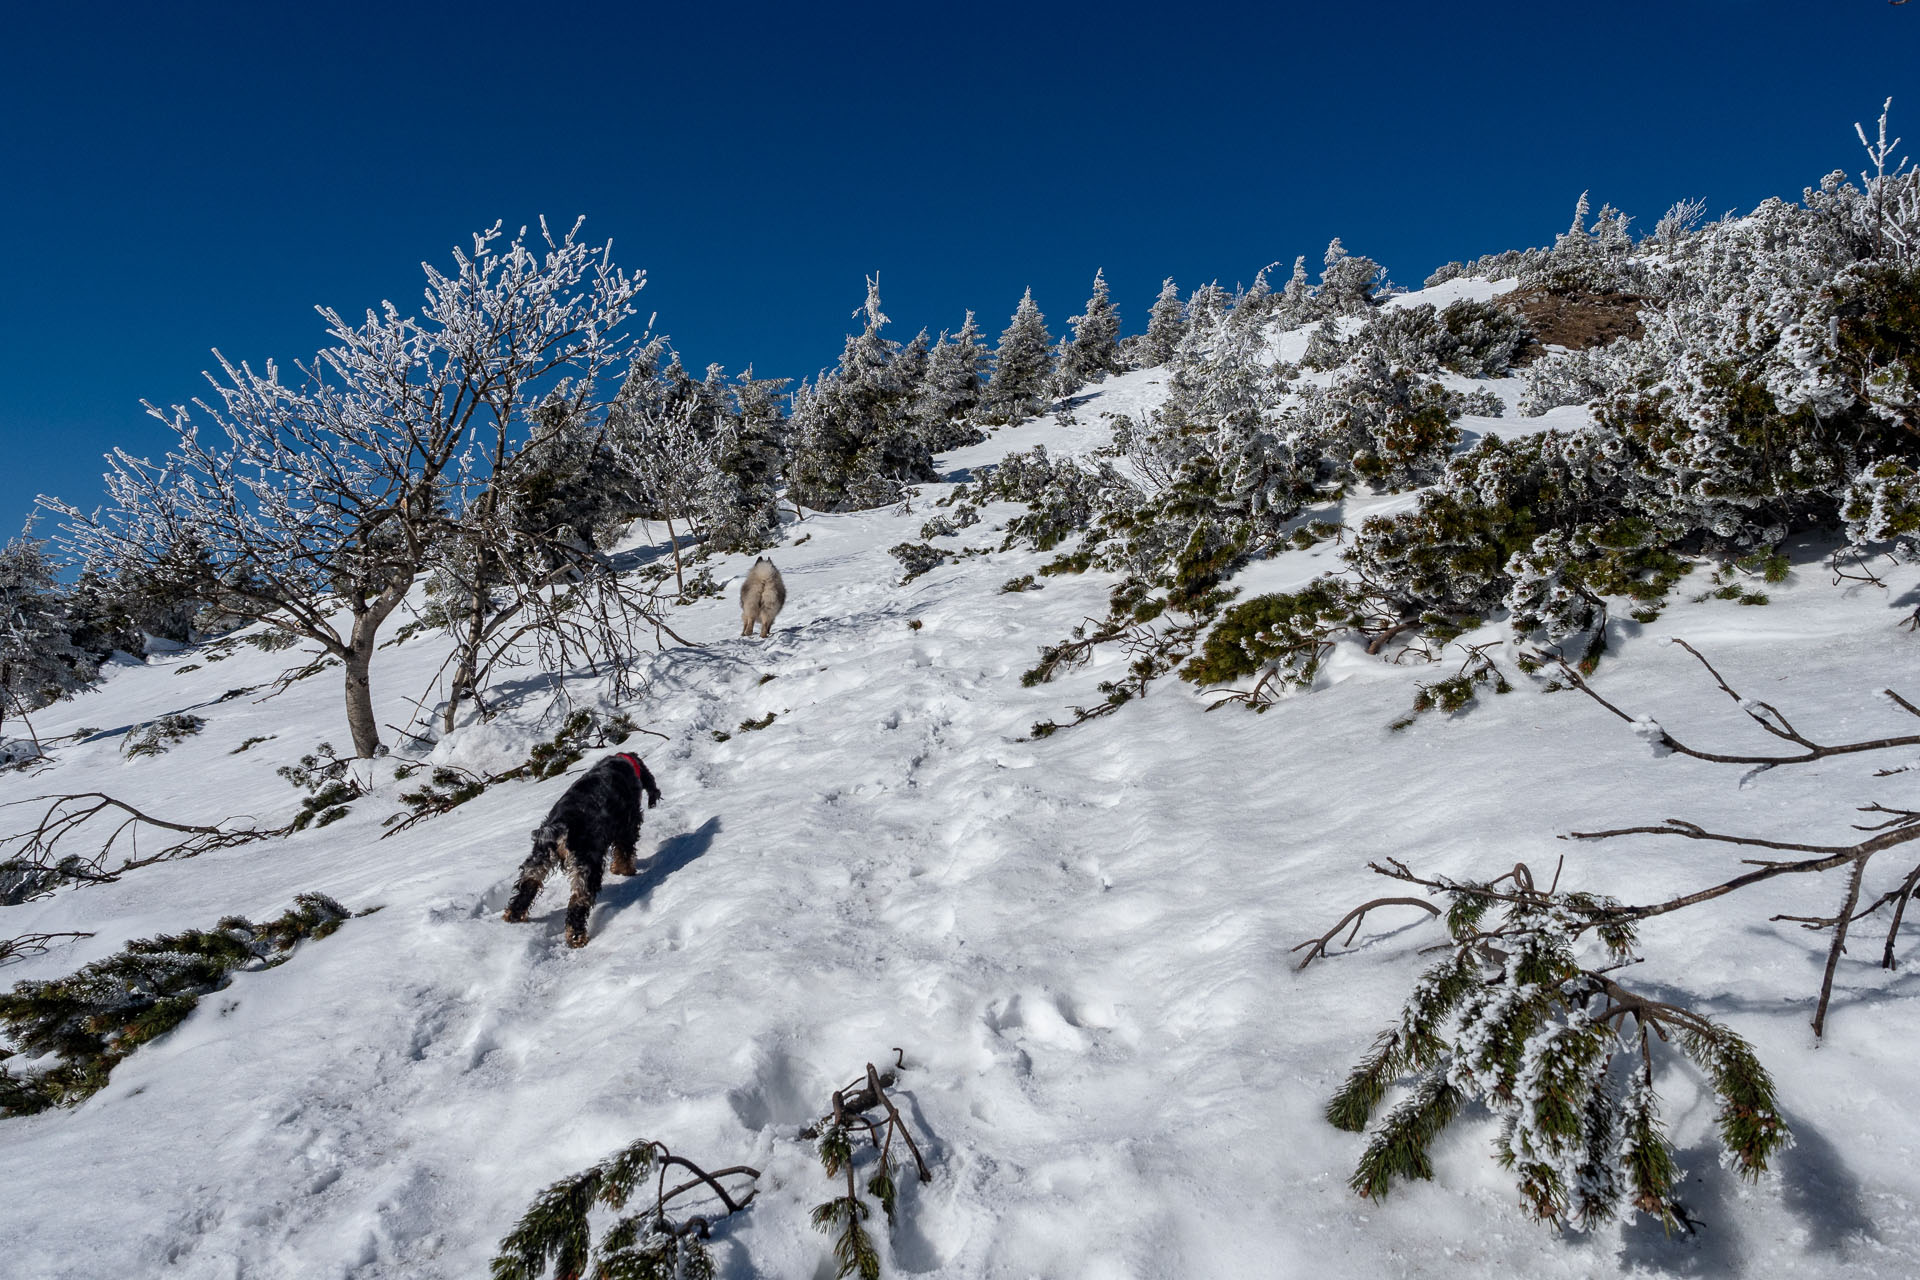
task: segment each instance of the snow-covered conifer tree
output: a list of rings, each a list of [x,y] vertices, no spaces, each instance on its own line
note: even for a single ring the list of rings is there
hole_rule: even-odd
[[[1146,332],[1133,346],[1133,363],[1141,368],[1155,367],[1166,363],[1178,346],[1185,331],[1182,305],[1177,285],[1171,276],[1164,280],[1159,294],[1151,307]]]
[[[756,379],[750,368],[736,378],[731,389],[732,409],[717,449],[716,465],[722,496],[709,514],[708,543],[717,550],[733,552],[761,550],[777,537],[780,526],[777,489],[782,477],[788,424],[779,407],[778,397],[787,379]]]
[[[1323,270],[1316,300],[1321,310],[1335,315],[1364,313],[1370,308],[1372,294],[1382,275],[1381,265],[1369,258],[1351,255],[1337,236],[1330,243],[1323,259]]]
[[[1085,385],[1122,370],[1118,347],[1120,320],[1117,309],[1110,300],[1109,291],[1102,272],[1096,271],[1091,294],[1084,314],[1072,317],[1073,336],[1062,343],[1056,375],[1056,388],[1059,394],[1068,395]]]
[[[1288,282],[1283,288],[1276,311],[1285,326],[1291,328],[1307,323],[1316,317],[1315,298],[1309,279],[1305,255],[1296,257]]]
[[[916,412],[923,439],[932,453],[980,442],[985,436],[970,420],[980,404],[983,391],[982,370],[987,357],[973,311],[967,311],[961,331],[951,337],[944,332],[930,354],[926,375],[921,383]]]
[[[0,724],[8,714],[23,714],[72,693],[97,675],[97,663],[73,644],[66,623],[54,565],[40,543],[23,534],[0,548]]]
[[[1009,424],[1045,411],[1051,375],[1051,338],[1029,288],[1024,294],[995,350],[993,371],[985,394],[984,413],[988,421]]]
[[[796,394],[792,410],[794,447],[789,476],[791,496],[800,504],[828,510],[850,510],[882,505],[897,499],[904,485],[935,478],[931,457],[917,427],[915,408],[924,373],[911,367],[920,357],[903,361],[901,348],[880,334],[888,319],[882,311],[877,278],[870,278],[865,305],[853,314],[866,321],[861,332],[848,337],[839,366]]]

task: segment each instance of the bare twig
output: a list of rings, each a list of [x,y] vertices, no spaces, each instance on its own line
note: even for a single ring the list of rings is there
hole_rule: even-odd
[[[1442,915],[1439,908],[1425,899],[1406,897],[1384,897],[1372,900],[1351,910],[1324,934],[1317,938],[1307,940],[1291,949],[1296,951],[1311,948],[1298,965],[1296,970],[1304,970],[1312,961],[1325,955],[1327,947],[1350,921],[1354,927],[1342,945],[1349,945],[1357,935],[1368,912],[1386,906],[1412,906],[1422,908],[1432,916]]]
[[[905,1140],[916,1164],[919,1180],[923,1183],[931,1182],[932,1176],[907,1125],[883,1087],[880,1076],[873,1064],[868,1063],[866,1067],[868,1086],[888,1114],[891,1130],[900,1134]]]
[[[1920,733],[1832,745],[1816,743],[1796,730],[1784,715],[1767,703],[1746,699],[1736,691],[1700,653],[1682,639],[1672,640],[1699,660],[1723,692],[1736,703],[1747,716],[1769,734],[1803,748],[1799,754],[1770,756],[1726,754],[1702,751],[1686,746],[1657,724],[1656,743],[1676,753],[1712,763],[1755,765],[1763,768],[1802,763],[1841,755],[1920,745]],[[1558,665],[1572,686],[1625,722],[1638,725],[1647,722],[1630,715],[1595,691],[1578,671],[1557,655],[1543,654],[1539,656]],[[1882,692],[1905,712],[1920,718],[1920,708],[1888,688]]]
[[[76,940],[95,936],[92,932],[27,933],[10,939],[0,939],[0,966],[31,955],[40,954],[48,950],[58,940]]]
[[[0,839],[0,853],[35,868],[50,869],[61,863],[60,845],[93,818],[104,813],[115,823],[96,852],[79,858],[61,871],[64,878],[87,883],[109,882],[128,871],[161,862],[197,856],[202,853],[286,835],[292,827],[233,827],[226,824],[241,820],[233,816],[213,825],[179,823],[155,817],[100,791],[58,795],[46,795],[0,804],[0,811],[23,805],[46,804],[31,830]],[[180,834],[187,837],[148,855],[140,855],[138,841],[143,827]],[[129,852],[118,866],[109,869],[106,862],[124,836]]]

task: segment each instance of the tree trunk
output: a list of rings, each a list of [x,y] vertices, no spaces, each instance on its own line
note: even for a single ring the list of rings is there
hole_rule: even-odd
[[[458,713],[467,698],[475,694],[474,686],[478,678],[479,653],[484,645],[490,592],[486,588],[484,575],[477,572],[472,601],[467,621],[468,631],[465,637],[455,636],[461,647],[442,720],[444,734],[454,730]]]
[[[345,692],[347,719],[356,755],[361,758],[371,758],[377,755],[381,745],[372,705],[369,667],[371,654],[356,643],[345,657]]]
[[[681,559],[671,515],[667,515],[666,520],[675,567],[677,588],[680,594],[685,595],[685,590]]]
[[[345,690],[347,717],[356,755],[365,760],[380,754],[381,744],[371,699],[370,664],[376,648],[378,629],[403,597],[404,590],[390,589],[355,616],[345,654]]]

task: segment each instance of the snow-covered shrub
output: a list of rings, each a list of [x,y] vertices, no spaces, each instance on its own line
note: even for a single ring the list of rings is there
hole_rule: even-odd
[[[1302,367],[1309,370],[1326,371],[1338,368],[1353,354],[1354,344],[1341,336],[1340,327],[1334,319],[1328,318],[1316,325],[1310,334],[1301,358]]]
[[[1524,384],[1518,405],[1522,417],[1540,416],[1552,409],[1568,405],[1585,405],[1619,390],[1623,384],[1624,369],[1618,353],[1611,348],[1591,348],[1580,351],[1550,351],[1526,366],[1522,374]]]
[[[502,781],[520,778],[542,780],[558,776],[583,758],[587,751],[623,744],[637,728],[633,719],[625,712],[604,713],[590,708],[579,708],[568,714],[551,738],[534,745],[523,763],[489,780]]]
[[[1656,601],[1684,568],[1666,548],[1675,539],[1675,527],[1633,513],[1627,502],[1631,479],[1597,439],[1582,433],[1545,432],[1508,442],[1490,434],[1450,463],[1440,484],[1422,494],[1415,510],[1366,520],[1346,558],[1367,589],[1401,616],[1483,617],[1500,607],[1514,611],[1517,630],[1531,630],[1551,617],[1560,635],[1585,628],[1597,615],[1571,626],[1565,587],[1574,582],[1588,593],[1623,594]]]
[[[162,754],[178,743],[201,732],[205,727],[205,719],[188,713],[174,713],[136,726],[127,733],[122,749],[123,756],[128,759]]]
[[[213,930],[195,930],[130,942],[119,954],[91,963],[65,978],[20,983],[0,999],[0,1022],[16,1053],[31,1058],[56,1057],[57,1062],[15,1074],[0,1066],[0,1116],[29,1115],[55,1106],[74,1106],[104,1086],[115,1066],[138,1048],[182,1023],[204,995],[228,986],[234,971],[268,969],[286,961],[301,941],[327,937],[350,916],[343,906],[322,894],[308,893],[296,897],[296,906],[274,920],[256,925],[240,917],[223,918]]]
[[[350,802],[364,794],[356,780],[348,774],[348,760],[339,756],[330,743],[322,742],[314,751],[300,757],[298,764],[277,767],[276,774],[307,794],[289,827],[294,831],[323,827],[348,815]]]
[[[1842,502],[1841,511],[1851,543],[1858,545],[1898,541],[1910,555],[1920,546],[1920,470],[1903,461],[1884,459],[1861,470],[1851,481]]]
[[[1392,492],[1429,482],[1439,474],[1460,437],[1454,422],[1464,410],[1463,397],[1406,368],[1392,364],[1383,348],[1365,345],[1337,374],[1327,388],[1304,392],[1296,419],[1320,459],[1335,477],[1355,476]]]
[[[57,585],[56,567],[39,543],[21,536],[0,547],[0,719],[17,711],[25,713],[72,694],[97,677],[99,660],[107,655],[95,655],[75,643],[69,600]]]
[[[1542,254],[1517,274],[1523,286],[1537,285],[1555,292],[1634,293],[1646,291],[1652,279],[1648,268],[1636,258],[1635,245],[1627,231],[1631,218],[1609,205],[1602,208],[1590,227],[1585,223],[1590,209],[1586,192],[1578,199],[1572,225],[1558,237],[1552,249]]]
[[[1485,255],[1470,262],[1452,261],[1437,269],[1424,281],[1425,287],[1433,287],[1456,278],[1478,278],[1494,281],[1517,278],[1536,269],[1539,262],[1548,251],[1544,249],[1533,248],[1524,250],[1507,250]]]
[[[903,542],[892,547],[889,552],[901,565],[903,570],[902,585],[928,572],[949,560],[952,553],[924,542],[917,543]]]
[[[1198,652],[1179,670],[1182,678],[1198,685],[1218,685],[1259,675],[1263,686],[1276,680],[1282,686],[1310,687],[1338,632],[1359,625],[1365,603],[1353,585],[1341,579],[1326,576],[1298,592],[1262,595],[1233,606],[1223,613]]]
[[[1500,417],[1504,415],[1505,401],[1495,392],[1490,389],[1482,388],[1462,394],[1460,405],[1463,414],[1484,417]]]
[[[1096,512],[1114,493],[1132,489],[1108,463],[1089,468],[1070,457],[1054,459],[1041,444],[1030,451],[1009,455],[984,476],[979,485],[979,499],[1024,503],[1030,510],[1007,523],[1008,542],[1023,541],[1038,550],[1050,550],[1067,538],[1090,530]]]
[[[1524,321],[1511,310],[1489,303],[1462,300],[1438,310],[1431,304],[1385,309],[1374,315],[1346,346],[1350,349],[1377,348],[1391,365],[1425,373],[1444,369],[1470,377],[1496,377],[1504,375],[1529,336]],[[1324,342],[1317,330],[1308,350],[1309,361],[1324,369],[1341,344]],[[1317,357],[1312,344],[1321,344]]]

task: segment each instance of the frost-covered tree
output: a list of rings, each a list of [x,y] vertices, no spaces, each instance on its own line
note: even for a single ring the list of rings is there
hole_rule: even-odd
[[[1365,313],[1371,306],[1372,293],[1384,275],[1379,264],[1368,257],[1350,255],[1337,236],[1330,242],[1323,259],[1323,271],[1315,298],[1318,308],[1324,313],[1337,315]]]
[[[1132,362],[1136,367],[1147,368],[1161,365],[1171,358],[1185,332],[1184,311],[1177,286],[1173,278],[1169,277],[1164,280],[1160,291],[1150,310],[1147,328],[1144,334],[1134,342],[1131,351]]]
[[[922,437],[930,451],[936,453],[980,442],[986,437],[971,420],[981,404],[984,390],[983,372],[988,358],[973,311],[967,311],[961,330],[951,336],[944,331],[932,349],[915,408]]]
[[[678,521],[689,536],[696,536],[712,508],[717,469],[719,441],[709,424],[701,422],[699,401],[690,396],[663,412],[642,412],[626,422],[615,438],[623,463],[645,495],[644,513],[666,523],[678,587],[685,590]]]
[[[1305,255],[1296,256],[1287,284],[1282,289],[1275,311],[1286,328],[1297,327],[1312,320],[1316,313],[1314,294],[1309,279]]]
[[[65,604],[57,583],[56,568],[40,543],[23,533],[0,549],[0,725],[8,715],[21,715],[74,693],[98,674],[97,661],[74,644],[68,628]]]
[[[608,247],[594,248],[578,240],[579,223],[556,239],[543,224],[536,239],[522,232],[503,244],[500,226],[475,235],[471,253],[457,252],[451,274],[426,265],[426,303],[417,317],[387,303],[357,324],[321,307],[332,342],[286,382],[274,361],[259,371],[219,355],[212,400],[150,412],[176,433],[176,446],[159,465],[116,449],[107,478],[109,505],[94,514],[55,500],[45,502],[67,519],[61,540],[86,564],[113,581],[142,580],[193,597],[238,618],[272,622],[318,643],[344,664],[347,719],[357,755],[370,758],[382,749],[369,675],[379,631],[457,525],[539,440],[541,410],[562,405],[585,410],[628,344],[622,332],[643,281],[616,268]]]
[[[1013,423],[1044,412],[1049,400],[1052,340],[1046,328],[1044,317],[1034,302],[1029,288],[1023,295],[995,351],[992,374],[984,397],[983,415],[988,422]]]
[[[1110,374],[1122,371],[1118,345],[1120,319],[1117,309],[1110,300],[1109,291],[1102,272],[1097,271],[1084,314],[1071,317],[1072,337],[1063,342],[1055,376],[1058,394],[1068,395],[1089,383],[1100,381]]]
[[[865,320],[861,333],[848,336],[839,365],[796,393],[791,410],[793,447],[789,476],[791,497],[800,504],[826,510],[855,510],[896,501],[905,485],[936,478],[927,446],[918,428],[915,411],[922,386],[912,360],[903,360],[901,346],[881,336],[888,319],[882,311],[877,277],[869,279],[866,303],[854,315]]]
[[[717,486],[715,500],[708,514],[708,544],[716,550],[730,552],[756,551],[772,544],[779,532],[778,489],[783,476],[788,424],[778,402],[788,379],[757,379],[750,368],[736,377],[730,390],[731,408],[716,453]]]

